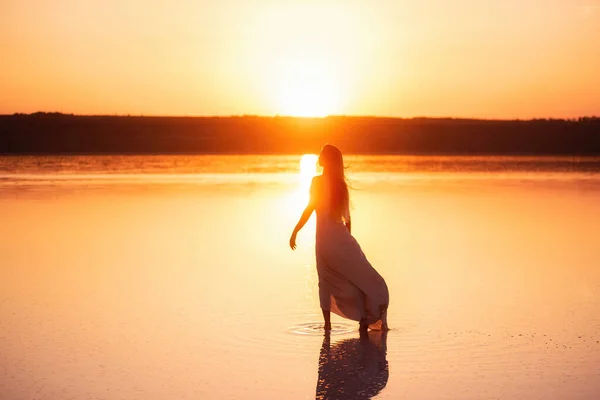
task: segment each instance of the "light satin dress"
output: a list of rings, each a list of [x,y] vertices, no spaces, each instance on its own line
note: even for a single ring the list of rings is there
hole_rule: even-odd
[[[340,218],[336,219],[330,216],[328,204],[329,193],[327,180],[320,176],[313,179],[311,186],[311,200],[314,205],[317,217],[316,228],[316,258],[319,286],[319,295],[321,308],[332,312],[342,317],[368,324],[370,329],[381,329],[388,326],[386,319],[389,300],[389,292],[385,281],[369,262],[358,243],[345,226],[344,222],[350,220],[349,206]]]

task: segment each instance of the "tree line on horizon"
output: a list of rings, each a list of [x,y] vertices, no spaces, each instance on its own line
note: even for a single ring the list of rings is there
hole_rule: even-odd
[[[31,114],[0,115],[0,154],[149,154],[196,153],[201,154],[232,153],[286,154],[316,152],[323,143],[335,143],[346,153],[365,154],[419,154],[486,155],[493,154],[522,155],[600,155],[600,118],[594,116],[571,119],[490,120],[453,118],[412,118],[333,116],[322,118],[272,117],[252,116],[208,117],[90,116],[80,116],[72,114],[39,112]]]
[[[78,115],[73,113],[53,112],[38,111],[31,113],[24,113],[16,112],[10,115],[25,117],[29,116],[48,117],[80,116],[81,117],[117,117],[150,118],[283,118],[308,120],[313,119],[336,118],[373,118],[384,119],[407,120],[441,120],[486,121],[558,121],[581,122],[597,121],[600,120],[600,116],[583,116],[571,118],[524,118],[510,118],[504,119],[482,118],[441,117],[427,117],[423,116],[417,117],[392,117],[380,116],[360,115],[356,116],[352,115],[330,115],[323,117],[300,117],[280,115],[269,116],[249,114],[237,115],[215,116],[189,116],[185,115],[177,116],[152,115],[110,114],[87,114]]]

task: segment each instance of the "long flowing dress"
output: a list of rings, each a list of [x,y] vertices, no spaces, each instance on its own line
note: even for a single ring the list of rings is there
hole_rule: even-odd
[[[383,326],[387,327],[387,310],[389,302],[389,292],[385,281],[382,277],[372,266],[363,252],[359,244],[346,227],[344,222],[351,220],[348,206],[340,219],[333,218],[329,210],[329,190],[327,180],[323,177],[316,177],[313,181],[311,187],[311,198],[317,214],[316,233],[316,260],[318,276],[320,305],[323,310],[328,310],[342,317],[368,324],[370,329],[382,329]]]

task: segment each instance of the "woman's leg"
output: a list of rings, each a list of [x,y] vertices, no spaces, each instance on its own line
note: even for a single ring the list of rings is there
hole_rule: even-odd
[[[359,323],[359,331],[362,332],[367,332],[369,327],[368,322],[367,324],[366,319],[362,319]]]
[[[324,329],[327,330],[331,330],[330,313],[330,311],[328,310],[322,309],[322,311],[324,319],[325,324],[324,325]]]
[[[387,322],[387,306],[382,312],[381,314],[382,328],[383,331],[388,331],[389,329]]]

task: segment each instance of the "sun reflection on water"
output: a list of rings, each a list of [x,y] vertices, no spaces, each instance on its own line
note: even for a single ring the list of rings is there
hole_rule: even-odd
[[[309,199],[311,182],[313,177],[317,175],[319,171],[317,164],[318,156],[314,154],[305,154],[300,157],[296,177],[297,182],[291,190],[285,194],[284,199],[281,205],[286,209],[285,214],[296,221],[308,203]],[[307,227],[303,231],[309,232],[313,230],[314,222],[312,217],[307,224]],[[300,235],[305,237],[305,234]]]
[[[298,208],[302,208],[308,203],[310,186],[313,178],[317,173],[317,166],[318,156],[314,154],[305,154],[300,158],[299,169],[299,181],[298,186],[293,196],[294,204]]]
[[[305,186],[306,188],[310,187],[311,180],[317,173],[317,168],[318,156],[314,154],[304,154],[300,160],[300,177],[301,185]]]

